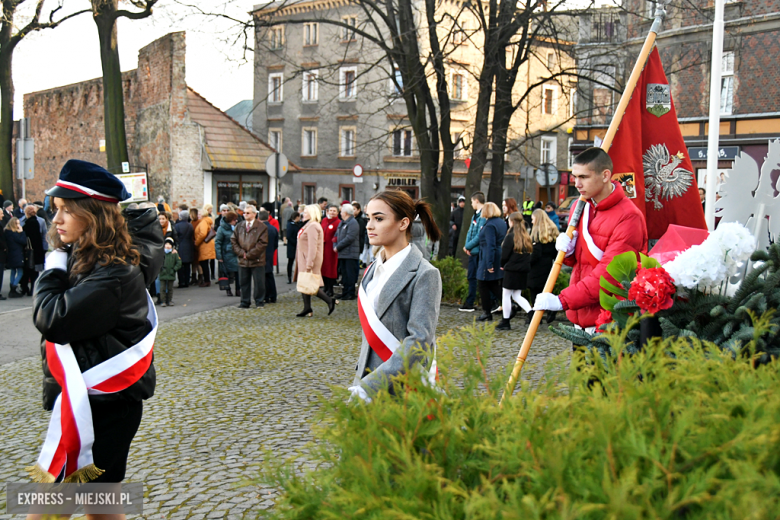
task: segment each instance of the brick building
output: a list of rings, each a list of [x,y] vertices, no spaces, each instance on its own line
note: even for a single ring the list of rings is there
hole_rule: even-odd
[[[718,167],[722,171],[732,167],[734,156],[743,151],[761,163],[766,155],[769,141],[780,137],[780,69],[777,64],[780,53],[780,0],[725,0],[725,34],[722,59],[723,78],[721,83],[720,156]],[[682,132],[701,186],[705,178],[709,106],[710,75],[714,3],[710,0],[673,0],[656,42],[670,85]],[[652,23],[656,3],[651,0],[625,0],[621,9],[605,8],[581,17],[577,51],[578,67],[588,66],[601,72],[606,83],[624,85]],[[578,118],[571,150],[575,154],[593,144],[595,138],[605,134],[619,95],[594,82],[582,81],[579,89]]]
[[[156,200],[160,194],[174,207],[181,203],[199,207],[206,203],[217,204],[217,192],[224,184],[232,201],[255,199],[264,202],[268,197],[268,177],[265,171],[265,160],[272,151],[266,144],[188,87],[185,80],[185,33],[175,32],[156,40],[139,51],[138,68],[123,73],[125,104],[125,122],[131,171],[148,171],[150,200]],[[104,135],[102,79],[92,80],[24,95],[24,111],[30,125],[30,137],[35,139],[35,178],[26,182],[27,199],[33,200],[43,199],[44,190],[53,185],[63,164],[70,158],[82,159],[106,166],[106,156],[99,148]]]

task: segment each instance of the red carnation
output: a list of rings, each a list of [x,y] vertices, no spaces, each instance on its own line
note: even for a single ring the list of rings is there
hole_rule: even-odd
[[[674,304],[673,294],[677,291],[673,280],[663,267],[651,268],[639,268],[637,271],[636,277],[631,283],[628,294],[629,299],[634,300],[643,312],[648,312],[654,314],[661,310],[668,309]]]
[[[613,320],[611,312],[605,309],[602,309],[599,314],[596,321],[596,330],[600,332],[605,332],[604,326],[612,322]]]

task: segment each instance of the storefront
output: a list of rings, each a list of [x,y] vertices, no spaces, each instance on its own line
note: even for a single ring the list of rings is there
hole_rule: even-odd
[[[392,189],[404,191],[410,195],[416,201],[419,197],[419,176],[414,176],[411,175],[407,176],[387,176],[387,189]]]
[[[214,204],[217,209],[222,204],[231,202],[238,205],[240,201],[248,201],[253,200],[260,204],[266,201],[265,194],[265,188],[268,182],[268,177],[264,174],[253,173],[249,174],[245,173],[213,173],[214,192],[216,195]]]

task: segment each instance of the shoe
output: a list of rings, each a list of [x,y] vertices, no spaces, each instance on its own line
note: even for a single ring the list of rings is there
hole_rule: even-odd
[[[477,320],[481,322],[484,321],[493,321],[492,316],[493,315],[488,313],[484,313],[478,317]]]
[[[184,285],[181,284],[177,285],[177,288],[180,289],[187,288],[188,286],[189,285]]]
[[[230,297],[234,296],[233,295],[232,291],[230,287],[229,286],[226,290],[226,296]]]
[[[241,304],[237,307],[243,309],[249,309],[250,307],[249,305]]]
[[[532,312],[526,313],[526,325],[528,326],[530,325],[533,318],[534,312],[533,310]]]
[[[167,302],[167,306],[170,307],[174,306],[174,304],[171,300],[170,302]]]
[[[335,309],[335,306],[339,304],[341,302],[340,301],[334,298],[331,298],[331,301],[329,305],[329,310],[328,315],[331,315]]]
[[[512,304],[512,308],[510,314],[510,320],[515,317],[517,313],[520,309],[520,307],[517,303],[513,301]]]
[[[263,303],[265,302],[256,302],[256,308],[263,308],[265,304]]]
[[[501,304],[497,303],[492,307],[491,312],[491,314],[496,313],[502,311],[502,307]]]
[[[235,296],[238,297],[242,296],[241,295],[240,287],[237,287],[236,290]]]
[[[211,285],[210,281],[207,279],[205,279],[200,285],[200,287],[210,287]]]
[[[9,291],[8,298],[19,298],[23,296],[18,286],[11,286]]]
[[[166,307],[170,306],[169,305],[167,302],[163,302],[161,305],[161,306]]]
[[[162,300],[158,297],[155,303],[155,305],[161,306],[163,304]]]
[[[505,318],[502,318],[501,322],[496,326],[496,330],[511,330],[510,320]]]
[[[288,283],[288,285],[292,284],[292,281],[288,279],[287,285]]]
[[[473,312],[477,309],[472,305],[463,304],[459,309],[459,311],[466,312]]]
[[[548,311],[546,321],[547,324],[553,323],[556,319],[557,311]]]
[[[354,296],[344,296],[340,298],[341,301],[350,300],[356,300],[356,297]]]
[[[1,294],[0,295],[0,301],[8,299],[6,297]]]
[[[314,312],[310,309],[308,309],[296,314],[296,317],[312,317],[313,313]]]

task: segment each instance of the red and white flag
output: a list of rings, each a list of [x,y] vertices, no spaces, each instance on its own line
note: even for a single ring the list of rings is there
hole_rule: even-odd
[[[613,179],[620,181],[627,195],[645,215],[649,239],[659,239],[671,224],[706,230],[703,208],[699,198],[697,183],[687,149],[680,130],[669,84],[663,69],[658,51],[654,49],[650,55],[632,96],[609,151],[614,164]]]
[[[54,404],[46,437],[36,465],[28,469],[32,477],[38,482],[54,482],[64,472],[64,482],[86,482],[98,477],[103,471],[95,466],[92,451],[94,432],[91,410],[88,395],[98,395],[115,393],[129,388],[145,374],[152,362],[154,342],[158,328],[157,313],[153,302],[147,291],[148,317],[153,329],[138,344],[82,373],[70,345],[63,345],[46,342],[46,357],[51,373],[62,389]]]

